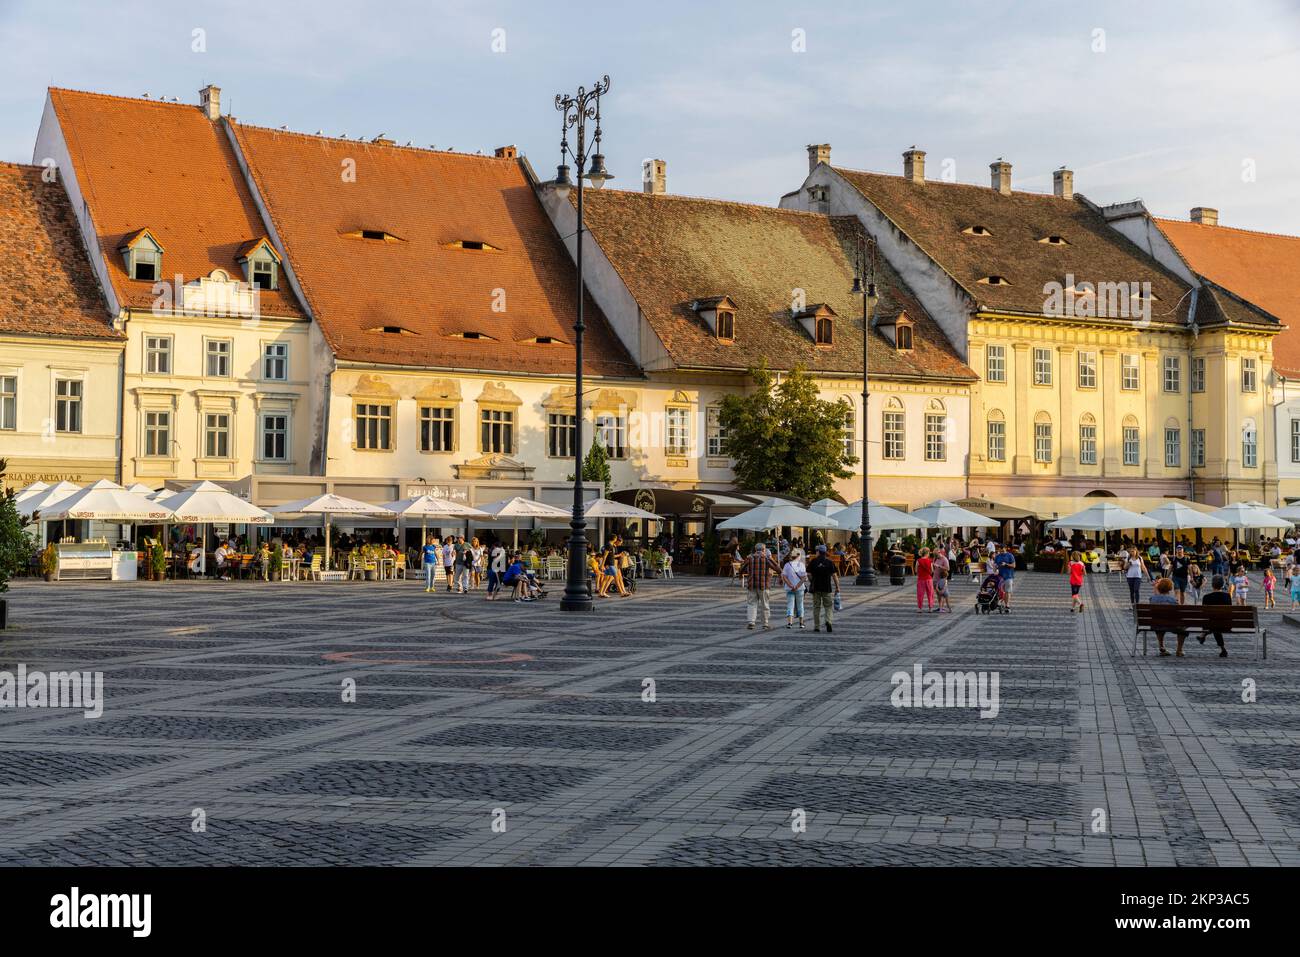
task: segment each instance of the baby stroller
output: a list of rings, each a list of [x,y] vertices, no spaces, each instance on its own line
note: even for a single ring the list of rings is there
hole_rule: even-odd
[[[1008,610],[1005,604],[1005,594],[1002,587],[1000,574],[989,574],[983,579],[976,597],[976,613],[991,614],[995,612],[1007,614]]]

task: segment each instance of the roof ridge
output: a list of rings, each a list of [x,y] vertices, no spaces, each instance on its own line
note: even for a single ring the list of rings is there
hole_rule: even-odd
[[[196,111],[200,110],[198,104],[184,101],[168,101],[164,99],[159,99],[140,97],[133,97],[87,90],[52,86],[47,88],[47,93],[70,93],[75,95],[125,101],[142,104],[169,107],[188,107]]]
[[[293,136],[315,141],[327,141],[351,145],[372,146],[379,148],[399,150],[418,153],[422,155],[446,155],[503,162],[513,162],[516,158],[452,150],[441,150],[401,144],[376,142],[371,140],[357,139],[269,127],[235,120],[232,124],[240,128],[288,136]]]
[[[943,187],[962,187],[981,190],[991,193],[997,192],[988,186],[979,184],[931,179],[926,178],[923,184],[927,186],[932,185]],[[840,166],[830,166],[833,170],[846,173],[857,173],[872,176],[888,177],[892,179],[905,180],[906,176],[902,174]],[[1021,189],[1013,189],[1009,195],[1015,196],[1019,195],[1051,199],[1062,199],[1050,193]],[[1070,203],[1074,200],[1063,200]]]
[[[715,197],[695,196],[685,194],[651,193],[630,189],[607,189],[599,191],[603,194],[615,194],[645,197],[649,200],[686,201],[724,205],[743,208],[749,208],[790,215],[794,217],[811,217],[821,219],[836,218],[814,211],[790,209],[778,206]]]
[[[24,163],[13,161],[0,160],[0,166],[31,172],[29,171],[41,172],[45,167],[35,164]]]
[[[1196,226],[1221,231],[1232,231],[1252,235],[1300,241],[1300,235],[1294,235],[1261,230],[1254,230],[1236,226],[1212,225],[1194,222],[1190,220],[1175,219],[1170,217],[1153,217],[1158,222],[1165,222],[1180,225]]]

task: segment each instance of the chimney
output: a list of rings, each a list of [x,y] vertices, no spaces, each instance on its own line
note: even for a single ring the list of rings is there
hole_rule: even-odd
[[[831,148],[830,144],[817,144],[807,146],[809,162],[809,173],[813,172],[819,164],[825,163],[829,166]]]
[[[924,184],[925,152],[913,146],[902,154],[904,162],[904,177],[911,182],[919,184]]]
[[[210,84],[199,90],[199,104],[200,108],[210,120],[216,121],[221,116],[220,105],[220,88]]]
[[[661,195],[666,193],[666,161],[659,159],[647,159],[643,165],[643,193]]]
[[[1204,207],[1195,207],[1190,210],[1191,222],[1209,226],[1218,226],[1218,210],[1214,208]]]
[[[1053,172],[1053,192],[1056,197],[1069,200],[1073,198],[1073,172],[1062,166]]]
[[[518,151],[517,146],[513,145],[497,147],[494,152],[495,158],[514,159],[518,157]]]
[[[991,176],[991,188],[1004,195],[1011,195],[1011,164],[1000,159],[990,164]]]

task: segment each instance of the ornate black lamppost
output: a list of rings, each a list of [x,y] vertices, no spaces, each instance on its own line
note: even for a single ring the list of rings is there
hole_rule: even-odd
[[[592,611],[594,602],[587,584],[586,558],[587,546],[582,469],[583,447],[583,356],[584,308],[583,259],[584,208],[583,203],[584,179],[590,181],[593,188],[600,189],[613,176],[606,170],[601,150],[600,97],[609,91],[610,79],[604,74],[591,90],[579,86],[576,95],[556,94],[555,108],[562,113],[561,159],[553,186],[558,197],[565,198],[573,186],[567,161],[571,156],[577,169],[577,221],[576,244],[577,284],[577,316],[575,326],[575,372],[574,499],[568,557],[567,580],[560,608],[567,611]],[[586,120],[595,120],[595,127],[589,168],[584,172],[588,159],[586,136]],[[576,146],[571,148],[567,138],[570,127],[576,131]]]
[[[869,514],[868,461],[868,406],[869,392],[868,369],[868,340],[870,333],[870,303],[876,297],[874,247],[872,242],[868,258],[867,242],[859,235],[857,248],[856,267],[851,293],[862,297],[863,338],[862,407],[862,504],[860,534],[860,569],[855,581],[856,585],[872,586],[876,583],[873,542]]]

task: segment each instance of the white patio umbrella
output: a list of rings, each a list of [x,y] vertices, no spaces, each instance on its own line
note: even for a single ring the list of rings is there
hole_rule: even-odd
[[[327,493],[273,507],[266,510],[275,515],[317,515],[322,516],[325,535],[325,566],[329,568],[331,551],[330,540],[331,520],[334,515],[363,516],[390,516],[395,514],[384,506],[367,503],[330,493]]]
[[[1272,514],[1278,518],[1287,520],[1290,524],[1295,525],[1300,522],[1300,503],[1296,503],[1273,510]]]
[[[480,506],[481,510],[489,516],[499,520],[511,519],[514,535],[514,548],[518,547],[518,523],[519,519],[572,520],[571,511],[536,500],[516,496]]]
[[[131,485],[126,487],[128,491],[145,496],[151,495],[154,491],[150,486],[140,482],[136,482]]]
[[[201,481],[184,490],[167,492],[166,496],[157,500],[175,512],[173,521],[197,524],[205,527],[212,524],[252,524],[265,525],[274,523],[274,517],[268,512],[237,496],[218,484],[207,481]],[[201,568],[206,572],[206,548],[200,548]]]
[[[1156,521],[1145,515],[1130,511],[1111,503],[1100,502],[1083,510],[1048,523],[1049,527],[1094,531],[1111,531],[1133,529],[1153,529],[1158,527]]]
[[[165,521],[173,515],[171,509],[160,503],[151,501],[108,480],[100,480],[56,502],[43,513],[42,518],[49,520],[71,519],[76,520],[94,520],[123,523],[149,523]]]
[[[604,498],[599,498],[584,504],[584,517],[598,519],[598,534],[597,547],[604,546],[604,523],[606,518],[616,518],[625,520],[662,521],[662,517],[656,514],[631,505]]]
[[[832,515],[844,508],[844,504],[835,499],[829,498],[824,498],[809,505],[808,509],[823,515]]]
[[[488,517],[487,513],[465,504],[435,497],[426,493],[413,497],[386,503],[384,507],[400,517],[410,518],[419,517],[421,521],[421,549],[425,546],[427,521],[431,518],[452,518],[466,521],[468,530],[468,519]]]
[[[718,529],[733,530],[765,531],[785,526],[812,528],[839,528],[838,522],[833,518],[776,498],[771,498],[756,506],[718,524]]]
[[[29,494],[22,496],[18,503],[20,514],[30,515],[48,508],[81,490],[81,486],[64,480]]]
[[[25,499],[50,488],[50,484],[39,480],[22,488],[15,493],[15,502],[20,503]]]
[[[995,528],[1001,525],[999,521],[963,508],[945,500],[938,500],[916,510],[911,514],[928,522],[931,526],[939,528],[951,528],[972,527]]]
[[[1209,513],[1222,520],[1226,526],[1235,529],[1274,529],[1291,527],[1292,522],[1265,509],[1248,503],[1234,503]]]
[[[884,531],[911,529],[927,529],[931,527],[930,523],[917,517],[914,513],[909,513],[886,506],[872,500],[868,500],[868,516],[873,532],[877,530]],[[859,530],[861,525],[861,499],[831,514],[841,529],[849,532]]]
[[[1228,528],[1227,523],[1212,514],[1200,511],[1180,502],[1170,502],[1145,512],[1146,517],[1156,522],[1155,528],[1163,530],[1204,529],[1211,528]]]

